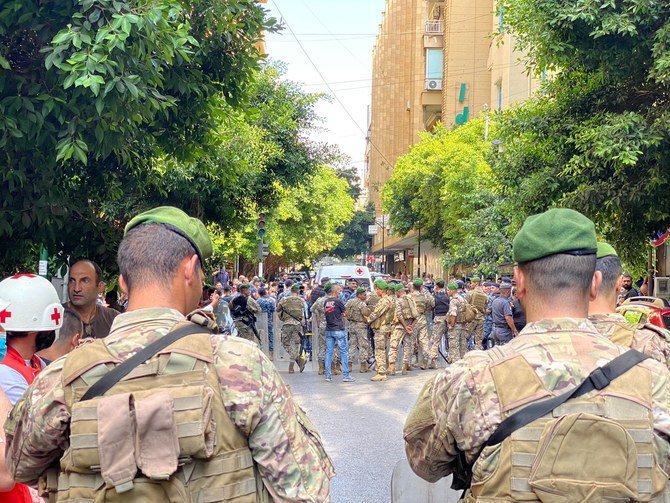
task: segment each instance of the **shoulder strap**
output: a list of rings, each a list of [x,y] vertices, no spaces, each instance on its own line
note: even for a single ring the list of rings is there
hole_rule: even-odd
[[[570,399],[578,397],[597,389],[601,390],[608,386],[613,380],[622,375],[647,358],[647,356],[635,350],[629,350],[601,367],[594,369],[584,381],[576,388],[556,397],[529,405],[503,420],[496,431],[487,441],[485,445],[490,446],[499,444],[516,431],[552,411]]]
[[[140,351],[117,366],[92,385],[81,398],[82,402],[103,395],[112,387],[137,367],[154,356],[162,350],[180,339],[186,336],[207,331],[207,328],[194,323],[188,323],[170,331],[168,334],[147,346]]]

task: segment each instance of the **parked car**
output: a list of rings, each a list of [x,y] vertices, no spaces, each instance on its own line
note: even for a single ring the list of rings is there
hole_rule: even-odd
[[[664,328],[670,329],[670,305],[667,300],[661,298],[637,296],[638,297],[632,297],[623,302],[622,305],[617,308],[617,312],[621,313],[630,323],[649,323]]]

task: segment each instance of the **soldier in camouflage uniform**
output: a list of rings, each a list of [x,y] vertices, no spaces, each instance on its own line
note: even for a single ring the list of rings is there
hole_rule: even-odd
[[[428,333],[427,314],[434,308],[435,302],[433,296],[423,289],[423,281],[420,277],[414,280],[412,285],[413,289],[411,295],[417,308],[418,314],[414,328],[413,339],[420,345],[422,353],[420,367],[423,370],[427,369],[429,356],[428,339]]]
[[[462,358],[468,350],[468,336],[465,318],[466,301],[462,296],[458,294],[458,283],[452,282],[447,285],[448,294],[450,298],[449,309],[447,316],[448,334],[448,352],[447,363],[450,364]]]
[[[670,331],[649,323],[631,323],[622,315],[616,312],[616,303],[622,276],[622,266],[617,254],[612,245],[599,241],[596,270],[602,275],[602,282],[596,298],[589,303],[589,319],[602,335],[607,337],[615,343],[635,349],[659,361],[670,368]]]
[[[447,330],[447,316],[449,308],[449,297],[447,293],[444,289],[445,285],[444,281],[440,279],[435,282],[436,287],[433,293],[435,306],[434,311],[433,329],[431,334],[430,357],[429,369],[433,369],[437,368],[436,362],[438,355],[440,345]]]
[[[255,323],[255,315],[261,311],[260,307],[250,294],[251,292],[251,284],[245,283],[238,286],[239,295],[233,298],[230,304],[231,316],[233,317],[234,323],[238,336],[247,340],[258,343],[260,342],[251,325]]]
[[[367,292],[363,286],[356,289],[356,295],[347,302],[345,306],[346,310],[346,318],[349,323],[349,356],[352,360],[354,351],[358,350],[360,366],[360,372],[365,373],[369,371],[368,364],[368,360],[370,357],[370,348],[367,331],[367,319],[371,312],[366,303]],[[349,364],[349,368],[352,368],[353,360]]]
[[[594,223],[573,210],[555,209],[528,218],[513,241],[515,280],[529,320],[521,335],[507,344],[485,351],[473,351],[426,383],[404,426],[407,458],[414,472],[431,483],[454,472],[465,491],[462,502],[491,501],[599,502],[608,500],[637,501],[666,501],[670,445],[670,402],[668,398],[670,374],[665,366],[650,358],[640,362],[640,356],[606,339],[587,319],[589,298],[597,292],[599,278],[595,275],[596,239]],[[529,408],[552,397],[574,392],[582,381],[590,392],[570,399],[546,415],[531,413]],[[605,369],[590,380],[585,379],[595,370],[626,352],[626,370],[611,382]],[[519,410],[526,412],[526,419],[516,415],[517,425],[499,429],[501,422]]]
[[[381,298],[368,318],[371,326],[374,331],[375,355],[376,375],[370,379],[374,381],[386,381],[386,347],[391,335],[393,318],[395,313],[395,297],[389,289],[389,285],[382,280],[375,280],[375,291]]]
[[[137,216],[128,223],[118,254],[121,287],[129,296],[128,310],[114,319],[109,336],[83,345],[46,367],[13,410],[5,426],[7,437],[7,464],[16,481],[33,482],[56,463],[56,477],[47,477],[47,489],[57,480],[60,501],[271,501],[329,501],[329,481],[335,471],[318,435],[274,367],[256,344],[234,336],[216,334],[200,324],[216,327],[203,313],[191,316],[198,324],[188,323],[185,315],[198,306],[203,278],[202,262],[212,254],[212,245],[205,225],[176,208],[160,207]],[[189,335],[175,341],[111,387],[103,396],[81,401],[83,393],[106,372],[168,334],[174,328],[189,329]],[[188,422],[199,427],[200,437]],[[172,383],[158,388],[154,383]]]
[[[317,356],[319,368],[318,371],[318,375],[325,375],[325,360],[326,342],[325,340],[326,324],[325,312],[324,307],[327,296],[320,296],[309,309],[312,314],[318,327],[318,352]],[[341,375],[339,351],[333,351],[333,368],[332,375]],[[327,283],[323,288],[328,288],[329,293],[331,286]]]
[[[304,300],[299,296],[300,290],[300,284],[296,283],[291,286],[291,295],[281,298],[276,307],[276,311],[282,323],[281,332],[281,342],[284,349],[291,359],[288,369],[288,373],[294,373],[294,363],[298,364],[300,372],[303,372],[305,366],[306,360],[300,353],[300,348],[301,338],[303,331],[304,316],[306,304]]]
[[[411,365],[411,359],[414,352],[414,341],[412,336],[418,313],[417,308],[411,295],[407,295],[403,286],[400,282],[395,285],[396,296],[395,315],[392,333],[390,338],[388,375],[394,375],[398,352],[398,347],[402,341],[403,347],[403,362],[402,373],[403,375],[412,370]]]
[[[471,288],[466,295],[467,302],[475,307],[476,313],[474,320],[467,325],[468,337],[472,339],[474,344],[474,349],[483,349],[482,342],[484,338],[484,320],[488,299],[487,295],[480,286],[481,279],[478,277],[471,278]]]

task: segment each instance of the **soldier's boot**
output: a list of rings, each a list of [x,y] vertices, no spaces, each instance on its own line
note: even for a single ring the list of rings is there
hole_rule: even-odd
[[[335,375],[340,375],[342,374],[341,367],[341,362],[337,362],[337,363],[333,365],[333,369],[332,374]]]
[[[425,370],[426,369],[428,365],[427,364],[427,358],[425,358],[421,361],[420,368],[421,370]]]
[[[435,369],[437,368],[436,363],[436,359],[431,357],[430,362],[428,366],[428,369]]]
[[[387,378],[386,374],[382,374],[378,373],[370,379],[372,380],[370,381],[386,381],[387,379]]]
[[[293,374],[295,372],[294,369],[294,362],[290,362],[289,364],[288,371],[289,374]]]
[[[368,364],[366,361],[362,361],[360,364],[360,368],[359,372],[361,373],[365,373],[369,372],[369,369]]]
[[[387,375],[395,375],[396,372],[395,367],[395,363],[390,363],[387,369]]]
[[[295,360],[298,365],[300,373],[302,373],[304,370],[307,360],[302,356],[297,356],[299,357]]]
[[[408,363],[404,363],[403,366],[402,371],[402,375],[406,375],[409,372],[413,370],[412,367],[412,365]]]
[[[318,367],[318,375],[324,375],[325,373],[325,363],[320,361],[319,360]]]

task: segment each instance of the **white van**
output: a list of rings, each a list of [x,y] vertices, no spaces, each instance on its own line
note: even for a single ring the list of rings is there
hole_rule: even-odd
[[[367,266],[363,266],[349,263],[347,264],[337,264],[319,267],[316,277],[316,283],[320,283],[322,277],[328,277],[332,283],[338,283],[344,286],[349,279],[355,279],[360,285],[372,290],[372,280],[370,272]]]

